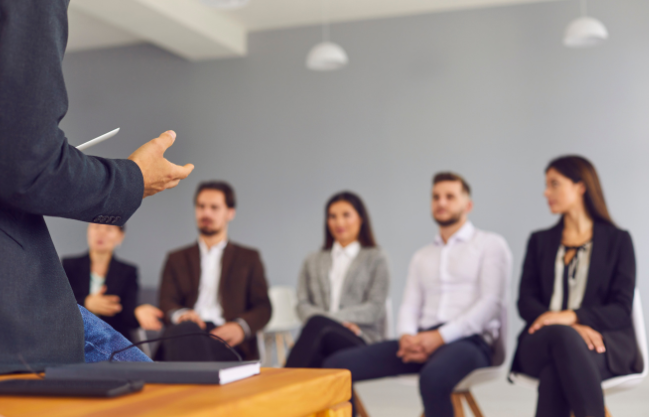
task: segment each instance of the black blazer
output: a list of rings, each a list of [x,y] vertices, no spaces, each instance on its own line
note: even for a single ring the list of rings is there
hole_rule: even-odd
[[[68,144],[65,134],[57,127],[67,110],[68,103],[61,65],[67,40],[67,0],[0,0],[0,374],[26,370],[23,360],[37,371],[51,365],[84,362],[84,331],[82,318],[43,217],[47,215],[83,221],[123,225],[141,204],[143,193],[142,173],[134,162],[127,160],[109,160],[85,155]]]
[[[603,222],[594,222],[593,241],[587,284],[581,307],[576,312],[579,323],[589,326],[602,334],[607,350],[608,369],[615,375],[623,375],[642,371],[643,364],[636,340],[631,317],[636,278],[636,268],[633,244],[629,233]],[[530,325],[542,314],[548,311],[554,288],[556,255],[561,244],[563,228],[563,220],[553,228],[533,233],[529,239],[520,284],[518,304],[519,313],[526,323],[526,327],[519,336],[519,340],[527,331]],[[521,372],[516,352],[512,368],[512,372]]]
[[[114,295],[119,296],[123,311],[111,317],[103,316],[98,316],[130,340],[132,330],[140,326],[133,312],[136,308],[139,288],[137,277],[137,267],[119,260],[113,255],[105,280],[105,284],[107,288],[106,295]],[[86,298],[90,293],[90,283],[91,263],[89,253],[79,257],[63,258],[62,263],[78,304],[83,306]]]

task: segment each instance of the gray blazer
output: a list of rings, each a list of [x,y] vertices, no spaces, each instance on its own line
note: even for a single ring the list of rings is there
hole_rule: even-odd
[[[387,259],[383,251],[377,248],[362,248],[351,264],[344,281],[340,304],[340,310],[335,313],[329,313],[330,297],[330,282],[329,275],[332,265],[331,250],[315,252],[309,255],[304,262],[299,278],[297,296],[298,296],[297,313],[301,320],[305,322],[314,315],[322,315],[340,322],[346,321],[357,324],[362,330],[362,338],[370,344],[384,339],[385,313],[385,304],[388,294],[390,277]]]
[[[134,162],[126,160],[109,160],[85,155],[69,145],[64,134],[57,126],[67,111],[67,98],[61,65],[67,38],[67,14],[68,0],[0,0],[0,132],[0,374],[26,370],[23,360],[35,370],[43,370],[46,366],[84,361],[84,325],[75,298],[44,221],[43,215],[62,217],[88,222],[123,225],[141,204],[144,189],[141,171]]]

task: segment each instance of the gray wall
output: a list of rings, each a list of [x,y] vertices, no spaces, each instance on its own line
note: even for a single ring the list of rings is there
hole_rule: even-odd
[[[526,239],[530,231],[554,224],[543,197],[543,168],[552,156],[577,152],[591,159],[599,170],[614,219],[632,233],[636,247],[640,285],[649,301],[649,288],[644,284],[649,246],[648,196],[643,190],[649,171],[646,159],[649,148],[649,3],[645,0],[592,0],[591,12],[607,24],[612,40],[593,50],[569,50],[560,45],[567,22],[579,15],[577,2],[559,2],[334,25],[333,36],[350,54],[351,65],[341,72],[311,73],[303,66],[308,49],[319,40],[320,28],[313,27],[255,33],[250,38],[250,55],[242,59],[195,64],[186,62],[148,45],[67,55],[64,66],[70,97],[70,111],[62,125],[74,145],[119,126],[122,133],[91,151],[105,157],[127,157],[136,147],[165,130],[176,129],[179,139],[167,155],[172,162],[196,164],[194,174],[178,188],[146,200],[129,223],[128,236],[118,255],[139,265],[143,285],[156,286],[166,252],[196,239],[191,198],[198,181],[210,178],[228,179],[237,189],[240,207],[231,228],[231,239],[260,249],[272,284],[295,284],[301,260],[323,242],[323,203],[332,193],[346,188],[358,192],[368,204],[379,243],[389,254],[393,277],[392,295],[397,306],[403,290],[408,262],[414,250],[432,241],[436,231],[429,212],[430,179],[435,171],[450,169],[463,173],[474,188],[475,210],[471,218],[478,227],[504,234],[515,256],[513,291],[517,283]],[[85,249],[85,224],[53,218],[48,221],[60,254],[79,253]]]

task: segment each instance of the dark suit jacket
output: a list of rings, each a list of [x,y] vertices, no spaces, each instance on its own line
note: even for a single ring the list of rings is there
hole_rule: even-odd
[[[631,317],[636,277],[636,268],[633,244],[629,233],[602,222],[594,222],[593,241],[587,284],[581,307],[576,312],[580,324],[589,326],[602,334],[607,350],[608,369],[615,375],[623,375],[642,371],[642,359],[636,340]],[[555,261],[562,239],[563,221],[552,228],[534,233],[529,240],[521,278],[518,305],[519,314],[526,322],[526,327],[519,337],[523,336],[531,324],[542,314],[548,311],[553,292],[555,276]],[[520,367],[515,355],[512,371],[520,373]]]
[[[136,308],[139,288],[137,278],[137,267],[119,260],[113,255],[105,278],[106,294],[119,296],[123,311],[113,316],[98,316],[130,340],[132,331],[140,326],[133,312]],[[79,257],[65,258],[61,261],[78,304],[84,305],[85,299],[90,293],[90,283],[91,263],[89,253]]]
[[[109,160],[87,156],[68,144],[65,135],[57,126],[67,111],[67,99],[61,65],[67,39],[67,0],[0,0],[0,373],[26,371],[20,357],[37,371],[53,364],[84,362],[84,332],[82,319],[73,294],[51,239],[43,215],[122,225],[141,204],[143,193],[142,173],[134,162],[125,160]]]
[[[255,334],[267,324],[271,315],[271,306],[268,294],[268,287],[264,272],[264,268],[258,251],[228,241],[222,256],[222,267],[218,293],[218,298],[223,311],[224,319],[229,322],[239,318],[245,320],[251,331],[250,337],[237,347],[241,352],[246,360],[257,359],[259,355],[257,347]],[[193,308],[198,298],[201,271],[199,247],[197,243],[169,254],[167,258],[162,277],[159,306],[165,314],[165,318],[169,324],[170,315],[175,311],[182,308]]]

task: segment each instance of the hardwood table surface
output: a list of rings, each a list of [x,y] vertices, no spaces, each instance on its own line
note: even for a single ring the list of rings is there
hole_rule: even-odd
[[[351,373],[346,370],[314,369],[286,369],[262,368],[260,375],[225,385],[184,385],[146,384],[141,392],[112,399],[65,398],[0,396],[0,417],[79,417],[83,416],[102,417],[152,416],[159,417],[175,416],[200,417],[246,417],[250,416],[287,417],[351,417]],[[12,375],[0,377],[0,380],[19,377]],[[23,378],[35,378],[35,376],[19,376]]]

